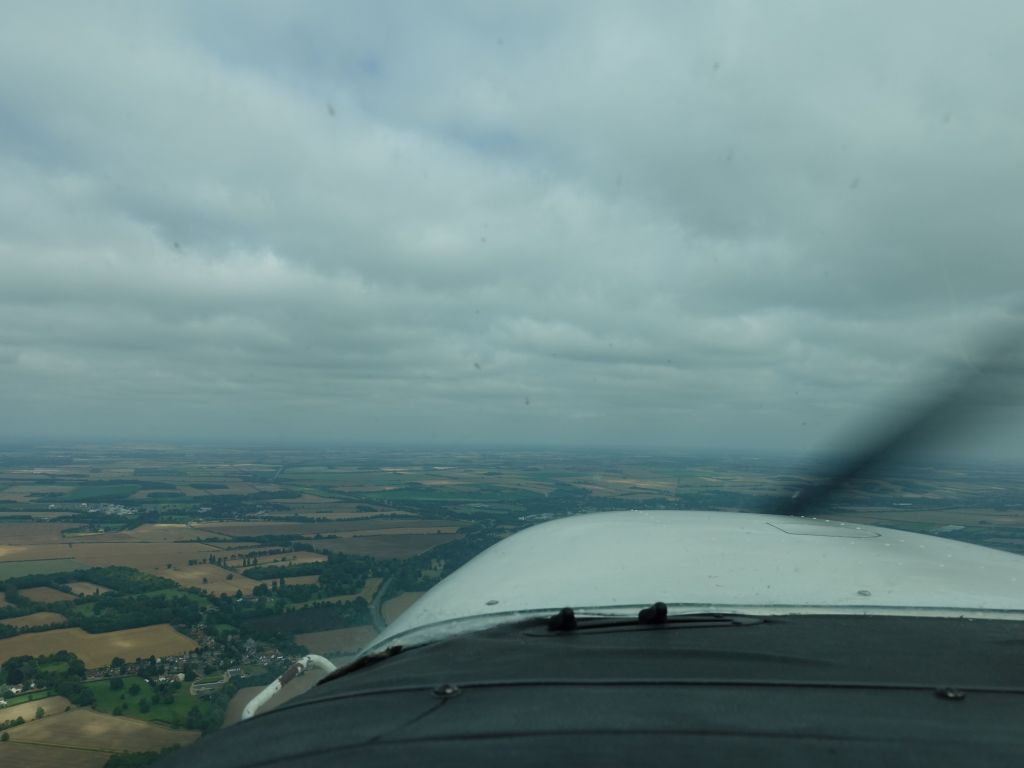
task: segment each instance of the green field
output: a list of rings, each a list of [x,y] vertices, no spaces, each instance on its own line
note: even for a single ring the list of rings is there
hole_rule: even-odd
[[[11,578],[40,574],[48,574],[65,572],[89,568],[89,566],[71,558],[60,558],[56,559],[48,559],[13,561],[0,563],[0,581]]]
[[[207,701],[191,696],[188,683],[182,683],[181,688],[173,693],[173,702],[169,704],[162,703],[152,704],[148,712],[143,712],[139,706],[141,701],[146,700],[151,702],[154,695],[160,698],[152,686],[139,676],[129,676],[122,678],[125,686],[119,690],[111,690],[109,680],[104,680],[86,683],[87,687],[91,688],[97,698],[94,707],[99,712],[112,713],[115,708],[120,707],[122,715],[143,720],[161,722],[174,727],[182,727],[191,708],[196,705],[205,715],[211,707]],[[137,695],[129,694],[132,685],[138,685],[140,690]]]
[[[155,590],[142,593],[147,597],[186,598],[197,604],[208,605],[209,603],[208,599],[202,595],[193,594],[182,589],[177,589],[169,588],[167,589]]]
[[[35,691],[28,694],[24,694],[7,699],[8,708],[17,705],[50,697],[55,694],[49,690],[43,690],[41,691]]]

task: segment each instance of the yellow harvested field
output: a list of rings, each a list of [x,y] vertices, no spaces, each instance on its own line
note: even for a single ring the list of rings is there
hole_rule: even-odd
[[[9,741],[0,743],[0,765],[21,768],[53,768],[57,765],[61,768],[103,768],[110,757],[110,752],[86,750],[74,748],[47,746]]]
[[[301,634],[294,636],[297,642],[307,647],[310,652],[326,656],[356,653],[371,641],[377,634],[372,626],[358,626],[340,629]]]
[[[32,721],[8,730],[12,742],[28,742],[52,746],[71,747],[81,750],[98,750],[108,753],[123,751],[154,751],[170,746],[190,744],[200,736],[198,731],[176,730],[139,720],[98,713],[88,709],[73,709],[53,716]]]
[[[7,720],[14,720],[22,716],[27,722],[34,719],[38,708],[42,707],[47,716],[59,713],[63,713],[70,704],[69,700],[61,696],[52,696],[46,698],[28,702],[0,709],[0,722]]]
[[[75,600],[75,596],[50,587],[34,587],[19,590],[20,595],[37,603],[52,603],[70,601]]]
[[[66,584],[75,595],[87,595],[102,594],[112,591],[108,588],[85,581],[77,581]]]
[[[173,580],[186,588],[195,587],[213,594],[233,594],[240,589],[244,595],[251,595],[253,590],[260,582],[248,578],[239,574],[234,574],[218,566],[209,564],[200,564],[161,571],[159,575]]]
[[[61,532],[66,529],[74,527],[71,523],[41,523],[5,522],[0,525],[0,541],[12,546],[42,544],[58,542],[62,541]]]
[[[388,600],[383,603],[382,610],[384,620],[389,624],[393,622],[425,593],[422,592],[407,592]]]
[[[0,620],[0,623],[14,627],[34,627],[58,624],[62,624],[66,622],[65,617],[59,613],[51,612],[38,612],[27,615],[13,618]]]
[[[140,657],[180,655],[197,648],[196,642],[177,631],[167,623],[106,633],[90,634],[78,628],[57,629],[14,636],[0,640],[0,665],[11,658],[22,655],[49,655],[64,649],[74,653],[84,662],[86,668],[95,668],[108,665],[115,655],[130,661]]]
[[[26,546],[12,546],[0,545],[0,562],[13,560],[73,558],[90,566],[123,565],[151,573],[165,568],[168,563],[174,566],[186,566],[189,560],[203,560],[212,553],[217,554],[221,550],[207,544],[198,542],[180,543],[158,543],[136,542],[126,536],[124,541],[75,540],[60,544],[46,544]]]

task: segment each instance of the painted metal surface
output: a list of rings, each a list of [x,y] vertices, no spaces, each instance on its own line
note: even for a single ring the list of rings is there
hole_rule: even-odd
[[[850,523],[756,514],[673,510],[597,513],[566,518],[529,528],[491,547],[428,592],[366,648],[369,653],[397,643],[420,642],[455,632],[470,631],[539,611],[554,611],[564,606],[599,611],[648,605],[660,600],[681,611],[710,610],[773,613],[848,611],[863,613],[915,612],[946,616],[1024,612],[1024,560],[1022,556],[932,536]]]
[[[285,686],[294,679],[302,674],[310,667],[318,668],[328,673],[333,672],[336,668],[334,664],[322,656],[314,654],[309,654],[296,661],[280,676],[255,695],[246,705],[240,717],[242,721],[252,718],[257,712]]]

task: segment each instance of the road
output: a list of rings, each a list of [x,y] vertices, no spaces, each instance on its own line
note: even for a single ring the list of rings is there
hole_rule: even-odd
[[[380,585],[376,591],[370,605],[370,617],[375,629],[378,633],[383,631],[387,625],[387,621],[385,620],[381,609],[382,599],[388,588],[393,578],[389,576]]]

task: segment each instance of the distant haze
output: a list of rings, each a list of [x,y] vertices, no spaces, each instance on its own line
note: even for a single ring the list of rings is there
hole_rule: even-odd
[[[943,361],[969,361],[975,340],[1007,318],[1024,282],[1024,88],[1024,7],[1017,3],[623,2],[197,2],[9,3],[0,29],[0,437],[606,445],[799,451],[828,444],[849,425],[886,416],[877,406],[933,377]]]

